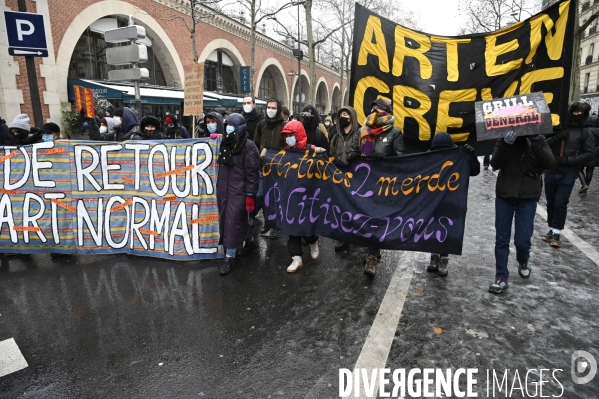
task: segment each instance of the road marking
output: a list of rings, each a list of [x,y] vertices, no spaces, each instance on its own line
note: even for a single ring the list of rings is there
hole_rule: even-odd
[[[17,371],[28,367],[27,363],[14,339],[12,338],[0,342],[0,377],[13,373]]]
[[[599,252],[589,244],[582,239],[570,229],[566,225],[562,231],[562,235],[566,238],[576,247],[592,261],[599,266]],[[546,209],[541,206],[537,204],[536,213],[540,216],[547,222],[547,214]],[[493,173],[497,178],[499,171],[493,171]]]
[[[390,281],[389,285],[363,347],[354,367],[354,370],[359,369],[367,369],[370,376],[372,370],[385,368],[391,347],[413,275],[416,262],[420,252],[402,252],[396,269]],[[376,378],[374,392],[378,391],[379,378]],[[365,398],[368,396],[359,396]]]

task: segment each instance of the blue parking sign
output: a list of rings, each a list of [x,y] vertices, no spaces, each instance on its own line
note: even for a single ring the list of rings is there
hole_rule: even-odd
[[[8,40],[9,51],[15,55],[38,55],[45,54],[47,57],[47,51],[32,51],[31,54],[25,54],[29,49],[40,50],[47,50],[47,44],[43,16],[38,14],[23,12],[4,11],[5,22]]]

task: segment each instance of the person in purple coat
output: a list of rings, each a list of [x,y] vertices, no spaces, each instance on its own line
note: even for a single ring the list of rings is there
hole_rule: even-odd
[[[221,275],[228,275],[234,266],[238,247],[245,243],[239,255],[245,255],[257,248],[251,232],[251,227],[248,223],[248,214],[254,210],[255,200],[259,185],[259,153],[257,147],[247,136],[246,126],[244,117],[236,112],[229,115],[225,123],[225,133],[220,147],[219,166],[217,185],[217,197],[219,216],[220,238],[219,244],[223,245],[226,257],[219,270]]]

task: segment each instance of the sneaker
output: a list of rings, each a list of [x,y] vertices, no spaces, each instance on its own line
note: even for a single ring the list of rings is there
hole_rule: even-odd
[[[364,273],[365,274],[371,277],[374,277],[376,273],[376,268],[378,261],[376,256],[372,255],[368,255],[366,258]]]
[[[315,243],[311,244],[309,244],[311,257],[315,260],[319,258],[320,254],[319,249],[319,245],[317,240]]]
[[[519,261],[518,272],[521,278],[526,279],[528,279],[530,276],[531,271],[531,267],[528,262],[524,263],[520,263]]]
[[[508,289],[508,282],[509,281],[500,279],[496,278],[495,283],[490,286],[488,291],[491,293],[497,294],[501,294],[502,293]]]
[[[587,192],[589,188],[586,184],[585,186],[584,186],[579,190],[579,194],[583,194]]]
[[[345,250],[349,248],[349,244],[345,242],[339,241],[338,240],[334,248],[335,252],[340,252]]]
[[[555,248],[560,248],[561,246],[560,238],[560,234],[553,234],[553,237],[551,241],[550,245]]]
[[[258,247],[255,242],[256,241],[248,242],[246,240],[245,244],[239,253],[238,256],[244,256],[257,249]]]
[[[430,263],[426,270],[427,270],[427,272],[435,273],[437,272],[439,268],[439,264],[440,256],[439,254],[431,254],[431,258]]]
[[[261,229],[259,234],[262,236],[264,236],[268,237],[271,229],[269,227],[263,226]]]
[[[287,272],[290,273],[295,273],[295,272],[303,267],[302,259],[301,256],[293,256],[291,265],[287,268]]]
[[[230,257],[226,257],[224,261],[221,265],[219,269],[220,274],[223,275],[227,275],[231,273],[235,260],[235,258]]]
[[[438,276],[442,277],[446,277],[448,274],[448,257],[440,257],[439,263],[438,266],[438,273],[437,271]]]
[[[553,238],[553,231],[551,228],[546,235],[542,236],[542,240],[546,242],[551,242]]]
[[[267,236],[271,239],[277,239],[279,235],[278,231],[275,229],[271,229],[269,235]]]

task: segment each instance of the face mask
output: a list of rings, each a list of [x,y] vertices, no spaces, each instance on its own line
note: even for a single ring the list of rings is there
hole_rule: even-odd
[[[330,122],[326,122],[324,123],[326,127],[329,127],[330,126]]]
[[[583,121],[585,117],[585,115],[583,114],[577,115],[571,114],[569,118],[569,121],[576,123],[579,123]]]
[[[343,128],[349,126],[350,122],[349,118],[347,117],[340,117],[339,120],[339,125]]]
[[[173,128],[174,126],[174,124],[169,124],[168,126],[169,128]]]
[[[54,136],[51,134],[43,134],[42,136],[42,140],[45,142],[50,142],[54,141]]]
[[[119,118],[115,117],[116,118],[113,118],[115,128],[116,127],[120,127],[122,123],[122,120]]]
[[[302,118],[302,122],[306,123],[304,124],[309,124],[313,116],[311,115],[302,115],[301,120]]]
[[[290,136],[285,139],[286,143],[289,147],[294,147],[296,144],[296,140],[295,136]]]
[[[170,116],[170,112],[169,112],[164,113],[168,116],[169,114]]]
[[[229,134],[233,133],[234,131],[235,133],[235,127],[231,125],[227,125],[226,129],[226,133]]]
[[[209,132],[211,133],[215,133],[217,128],[217,127],[216,123],[210,123],[206,125]]]
[[[253,110],[253,106],[249,104],[247,104],[243,106],[243,109],[245,113],[249,113]]]
[[[272,118],[271,119],[275,117],[277,113],[277,110],[267,109],[266,113],[267,113],[268,118]]]
[[[106,126],[101,126],[99,129],[100,133],[106,133],[108,130]]]

